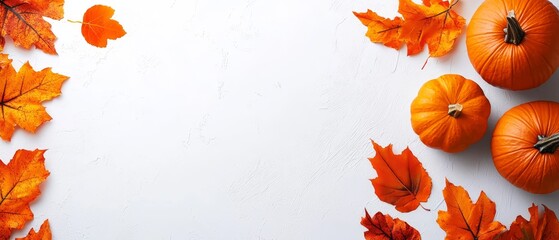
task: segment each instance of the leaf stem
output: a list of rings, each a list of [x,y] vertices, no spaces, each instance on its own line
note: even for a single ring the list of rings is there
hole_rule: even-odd
[[[431,210],[425,207],[420,203],[419,206],[426,211],[431,211]]]
[[[72,20],[68,19],[67,21],[71,23],[77,23],[81,24],[84,22],[80,21]]]

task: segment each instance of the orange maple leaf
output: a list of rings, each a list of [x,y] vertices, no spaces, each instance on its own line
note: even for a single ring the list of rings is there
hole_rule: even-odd
[[[366,13],[360,13],[354,12],[354,15],[366,26],[368,26],[368,30],[365,36],[369,37],[372,42],[378,43],[382,43],[386,46],[397,49],[400,49],[405,40],[398,37],[401,33],[401,27],[404,21],[400,17],[396,17],[392,20],[380,16],[376,13],[368,9]]]
[[[497,239],[502,240],[536,240],[559,239],[559,222],[555,213],[544,205],[544,214],[540,218],[537,205],[534,204],[528,209],[530,214],[530,222],[519,215],[511,225],[509,230],[500,235]]]
[[[33,132],[44,122],[52,120],[41,104],[44,101],[49,100],[60,95],[61,84],[69,78],[52,72],[50,68],[46,68],[38,72],[34,71],[28,62],[23,65],[17,73],[12,65],[8,55],[0,54],[0,137],[9,142],[17,125],[28,131]]]
[[[63,18],[64,14],[63,8],[64,0],[0,0],[0,23],[1,27],[0,32],[0,52],[3,49],[6,35],[13,39],[15,45],[28,49],[33,46],[49,54],[57,54],[55,49],[54,42],[57,38],[51,30],[51,25],[42,17],[47,17],[52,19],[59,20]]]
[[[397,210],[401,212],[409,212],[416,209],[420,206],[420,202],[426,202],[429,197],[431,192],[432,182],[428,174],[419,161],[407,147],[400,155],[395,155],[392,150],[392,144],[384,148],[372,141],[373,146],[376,152],[374,157],[369,159],[378,176],[377,178],[371,180],[376,194],[380,200],[394,205]]]
[[[31,229],[26,237],[20,238],[16,238],[16,240],[50,240],[52,239],[52,235],[49,223],[47,218],[43,223],[40,228],[38,232],[37,231],[36,233],[34,229]]]
[[[121,37],[125,35],[126,33],[123,28],[118,21],[111,19],[114,13],[114,9],[108,6],[100,5],[96,5],[89,8],[85,13],[83,17],[82,26],[82,34],[87,42],[92,45],[98,47],[106,47],[108,38],[114,40]]]
[[[407,46],[407,55],[413,55],[422,51],[426,43],[428,45],[429,51],[431,57],[439,57],[445,55],[453,48],[456,38],[460,35],[465,24],[465,19],[451,9],[460,1],[458,0],[452,3],[440,0],[423,0],[423,5],[414,3],[412,0],[399,0],[399,7],[398,12],[402,14],[402,18],[387,19],[370,10],[364,13],[358,13],[354,12],[354,14],[368,29],[366,34],[372,42],[381,43],[391,48],[400,49],[404,42]]]
[[[0,239],[6,239],[10,236],[12,231],[23,227],[25,223],[33,219],[33,214],[30,208],[29,203],[36,199],[40,193],[39,185],[49,176],[49,172],[45,169],[44,162],[45,161],[44,154],[45,150],[36,150],[32,151],[24,150],[18,150],[12,159],[7,165],[0,161]]]
[[[378,211],[372,218],[369,214],[365,208],[365,217],[362,218],[361,223],[367,230],[364,234],[366,240],[421,240],[420,233],[416,229],[412,227],[407,223],[397,218],[393,219],[389,214],[385,215]]]
[[[447,211],[439,211],[437,221],[439,225],[446,233],[446,240],[462,239],[465,240],[491,240],[506,228],[498,221],[493,221],[496,212],[495,203],[491,201],[483,191],[481,192],[477,202],[473,204],[469,195],[463,187],[455,185],[446,180],[446,186],[443,191],[443,195],[447,206]]]

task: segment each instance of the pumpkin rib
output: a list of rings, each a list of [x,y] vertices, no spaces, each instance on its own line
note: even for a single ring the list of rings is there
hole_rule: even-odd
[[[534,143],[523,138],[518,137],[514,135],[494,135],[494,137],[500,137],[513,138],[520,141],[525,142],[527,144],[532,144]],[[524,149],[526,148],[522,148],[520,149]]]
[[[512,115],[511,115],[507,117],[518,121],[522,125],[528,127],[529,131],[536,134],[538,133],[538,130],[532,126],[530,122],[526,121],[527,120],[518,116]],[[522,114],[531,114],[533,113],[526,112],[522,112]]]
[[[432,126],[436,124],[441,119],[437,118],[430,121],[427,121],[419,123],[411,127],[417,132],[421,132],[423,133],[428,131],[428,132],[432,131]],[[419,117],[419,119],[429,118],[433,118],[432,115],[424,116],[423,117],[423,113],[417,113],[413,115],[416,115],[421,114]],[[437,115],[441,115],[444,113],[439,113],[441,114],[437,114]],[[421,138],[421,136],[423,134],[419,134]],[[412,121],[414,120],[412,116]]]
[[[462,133],[462,136],[465,136],[465,138],[470,139],[480,139],[485,133],[486,132],[470,131],[468,130],[470,129],[466,129],[466,124],[456,124],[455,126],[459,128]],[[475,117],[466,115],[465,117],[469,120],[474,121],[476,120]],[[487,126],[487,124],[482,125],[484,126],[477,126],[481,128],[486,128]],[[478,121],[483,123],[483,119],[479,119]],[[472,144],[474,143],[469,143],[466,145]]]
[[[506,43],[502,42],[504,43],[497,44],[497,49],[492,50],[489,57],[485,58],[485,60],[482,64],[480,68],[479,72],[485,72],[487,67],[487,64],[489,64],[495,61],[495,56],[497,55],[501,55],[501,51],[505,51],[502,49],[506,48]],[[493,75],[495,74],[491,74],[491,76]]]
[[[446,139],[449,144],[447,144],[446,148],[451,152],[457,152],[462,151],[468,147],[470,145],[474,143],[470,142],[466,142],[461,140],[462,139],[457,139],[450,135],[446,135]],[[465,131],[465,124],[455,124],[454,127],[460,130],[456,131],[461,133],[460,135],[464,138],[471,138],[476,137],[474,131]]]
[[[528,51],[523,47],[518,49],[520,50],[518,51],[522,51],[522,54],[519,54],[520,57],[521,55],[523,59],[528,68],[533,69],[533,67],[535,67],[532,62],[528,56],[529,56]],[[534,86],[539,85],[537,78],[538,80],[539,78],[532,77],[528,79],[532,80],[531,81],[531,86],[532,84]]]
[[[548,121],[546,126],[547,134],[553,134],[559,132],[559,126],[555,126],[555,127],[551,124],[554,122],[559,122],[559,116],[550,114],[548,117],[552,118],[552,120]],[[547,105],[547,112],[553,112],[552,105],[548,104],[550,105]]]
[[[523,29],[525,30],[529,30],[533,31],[537,30],[531,28],[541,26],[548,25],[552,25],[550,21],[540,21],[541,17],[539,16],[546,14],[546,13],[551,14],[553,14],[553,12],[548,13],[548,11],[552,11],[553,8],[545,6],[545,9],[543,6],[537,11],[526,11],[529,13],[523,12]],[[551,4],[551,2],[547,1],[547,4]],[[544,11],[546,12],[541,12]]]
[[[512,169],[504,173],[498,172],[506,179],[511,179],[513,180],[508,180],[515,185],[521,185],[516,187],[524,188],[525,187],[523,183],[522,182],[518,182],[518,179],[520,179],[522,172],[529,172],[527,171],[522,171],[523,169],[526,170],[526,161],[517,162],[511,161],[506,161],[501,165],[498,167],[501,169]],[[512,156],[515,157],[518,153]]]
[[[506,78],[509,83],[509,86],[515,86],[516,82],[513,80],[515,80],[514,76],[516,76],[515,72],[516,68],[515,60],[515,52],[513,47],[512,49],[509,45],[507,49],[508,50],[510,58],[509,57],[510,70],[510,74],[507,75],[509,75],[508,78]]]
[[[540,132],[545,131],[542,125],[541,124],[543,120],[541,118],[540,114],[537,113],[543,112],[538,110],[537,110],[533,104],[526,105],[531,111],[532,112],[527,115],[534,119],[531,119],[531,123],[535,125],[534,127],[536,130],[537,134],[543,134]]]
[[[507,156],[514,156],[510,159],[514,159],[518,157],[516,156],[519,155],[519,152],[529,151],[534,148],[525,146],[526,147],[518,147],[516,150],[512,151],[503,151],[498,154],[493,155],[493,159],[495,160],[498,159],[502,159],[506,157]],[[506,148],[510,148],[510,145],[509,147]],[[507,137],[508,139],[508,136]]]
[[[447,80],[445,75],[443,78],[442,76],[440,81],[435,81],[434,83],[440,92],[444,93],[439,95],[441,96],[440,97],[445,99],[446,100],[445,103],[452,103],[453,101],[449,98],[449,94],[447,94],[451,89],[450,90],[450,86],[447,85]]]
[[[525,50],[526,56],[530,56],[535,59],[533,59],[527,60],[527,63],[536,62],[540,63],[540,65],[544,63],[545,63],[546,68],[553,69],[553,65],[552,64],[547,57],[550,57],[545,54],[529,54],[527,53],[536,51],[540,49],[549,49],[553,47],[548,43],[539,41],[539,39],[531,38],[532,39],[527,39],[529,40],[531,44],[529,45],[530,49]],[[531,46],[533,45],[538,45],[536,46]]]
[[[470,101],[474,100],[478,97],[484,98],[480,95],[479,94],[484,91],[477,85],[471,84],[462,84],[456,94],[456,102],[457,102],[464,105],[465,104]]]
[[[499,8],[497,7],[491,12],[496,13],[502,16],[499,16],[499,18],[506,18],[506,14],[502,14],[502,12],[497,10],[499,10]],[[508,6],[507,1],[503,0],[501,0],[502,6],[503,4],[502,8],[508,10],[505,12],[508,12],[510,8]],[[493,5],[488,5],[491,6]]]
[[[518,166],[521,165],[517,162],[511,162],[511,164],[515,164],[514,169],[518,171],[518,175],[514,178],[516,183],[522,185],[523,185],[522,188],[526,188],[529,183],[528,182],[528,181],[519,182],[521,178],[522,179],[528,179],[537,182],[542,182],[542,178],[543,174],[531,174],[531,172],[526,170],[529,170],[533,168],[538,168],[538,163],[537,159],[538,153],[537,151],[531,151],[529,157],[527,157],[527,161],[523,162],[524,167]]]
[[[462,105],[468,105],[469,107],[469,109],[474,108],[478,108],[476,107],[482,103],[480,102],[484,102],[488,100],[482,96],[476,96],[476,97],[469,99],[465,99],[461,101],[460,101]]]
[[[551,158],[551,156],[552,154],[548,155],[544,155],[544,158],[542,162],[543,167],[541,168],[550,169],[558,169],[559,167],[559,165],[557,165],[557,161],[553,161]],[[542,176],[544,175],[543,173]]]
[[[538,22],[537,24],[535,23],[528,23],[523,26],[523,31],[524,29],[526,33],[533,36],[534,35],[551,35],[553,34],[546,30],[548,30],[548,28],[552,28],[553,27],[553,23],[551,22]]]
[[[556,163],[556,161],[552,161],[551,158],[552,155],[542,155],[543,158],[541,162],[540,169],[546,169],[550,170],[543,173],[544,174],[536,175],[540,177],[539,182],[546,183],[552,182],[551,183],[556,186],[554,187],[559,187],[559,183],[558,185],[556,181],[553,181],[553,176],[559,174],[559,171],[556,171],[558,166],[553,163]],[[550,187],[546,187],[546,189],[548,188]]]
[[[445,120],[448,120],[449,117],[442,117],[440,118],[436,118],[435,123],[428,126],[426,130],[423,131],[426,132],[438,132],[433,130],[439,130],[444,127],[444,123],[440,123]],[[441,142],[441,137],[444,135],[439,135],[442,136],[435,139],[440,140],[435,142]],[[420,140],[423,136],[428,137],[423,134],[420,134]],[[436,147],[439,147],[443,144],[436,144]],[[444,130],[443,128],[442,130]]]

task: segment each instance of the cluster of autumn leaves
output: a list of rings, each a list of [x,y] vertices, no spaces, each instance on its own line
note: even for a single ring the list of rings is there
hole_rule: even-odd
[[[49,67],[36,72],[27,61],[17,72],[7,54],[0,54],[0,137],[5,141],[10,141],[16,127],[20,128],[33,133],[45,122],[52,119],[41,103],[61,95],[61,86],[69,77],[52,72]],[[19,149],[7,165],[0,160],[0,239],[9,239],[14,231],[22,229],[26,223],[34,218],[30,205],[40,194],[40,186],[50,174],[45,167],[44,150],[36,150],[32,151]],[[34,47],[48,54],[57,55],[54,43],[57,37],[51,30],[51,25],[43,17],[60,20],[64,17],[64,0],[0,0],[0,52],[4,47],[6,38],[12,39],[15,45],[27,49]],[[81,23],[82,35],[89,44],[99,47],[106,47],[108,39],[118,39],[126,34],[122,26],[115,20],[111,19],[114,11],[110,6],[96,5],[86,11],[82,21],[69,21]],[[33,239],[50,240],[52,236],[48,219],[41,226],[38,233],[32,228],[26,237],[17,239],[35,240]]]
[[[542,217],[538,212],[538,206],[532,205],[528,210],[530,214],[529,221],[519,215],[508,229],[502,224],[494,219],[496,212],[496,204],[482,191],[474,204],[467,191],[462,186],[457,186],[446,179],[446,185],[443,191],[443,196],[448,210],[438,212],[437,223],[447,234],[445,239],[494,239],[498,240],[559,239],[559,222],[554,212],[545,206]],[[373,141],[373,147],[376,153],[374,157],[369,159],[378,176],[372,180],[372,184],[379,199],[394,206],[399,212],[409,212],[417,209],[423,202],[427,202],[432,190],[432,181],[427,172],[419,161],[407,147],[401,154],[393,154],[392,145],[383,148]],[[387,239],[400,240],[418,240],[422,237],[417,230],[404,221],[397,218],[393,219],[390,215],[378,212],[372,217],[365,209],[365,217],[362,218],[361,223],[367,230],[364,235],[367,240]]]
[[[441,0],[423,0],[423,4],[417,4],[410,0],[399,0],[399,5],[398,12],[403,16],[392,19],[385,18],[370,10],[364,13],[360,13],[354,12],[354,14],[368,29],[366,34],[372,42],[381,43],[388,47],[399,49],[406,44],[408,55],[414,55],[423,51],[425,45],[427,45],[431,57],[439,57],[445,55],[452,50],[455,41],[461,33],[466,22],[464,18],[451,9],[460,1],[458,0],[451,3]]]
[[[391,19],[383,17],[370,10],[363,13],[353,13],[368,29],[366,35],[372,42],[381,43],[388,47],[399,49],[406,44],[408,55],[413,55],[423,51],[424,45],[428,46],[430,57],[439,57],[449,53],[465,25],[465,19],[452,10],[459,0],[452,1],[434,0],[422,0],[422,4],[415,3],[411,0],[399,0],[398,12],[403,16]],[[465,188],[452,184],[447,178],[443,194],[446,205],[446,211],[440,210],[438,214],[437,223],[446,233],[446,239],[470,239],[474,240],[489,239],[509,240],[524,239],[541,239],[546,240],[559,239],[559,222],[554,212],[543,205],[543,215],[538,212],[539,207],[533,204],[528,210],[530,216],[529,220],[519,215],[508,228],[494,219],[496,212],[496,204],[482,191],[474,204]],[[427,172],[419,161],[407,147],[400,155],[393,154],[391,144],[384,148],[373,142],[373,147],[376,153],[374,157],[369,159],[377,174],[377,178],[371,180],[375,193],[380,200],[393,205],[399,212],[410,212],[421,206],[421,202],[426,202],[431,194],[432,182]],[[385,239],[402,240],[412,240],[421,239],[420,233],[403,220],[378,212],[371,216],[367,210],[360,223],[367,229],[364,235],[367,240]]]

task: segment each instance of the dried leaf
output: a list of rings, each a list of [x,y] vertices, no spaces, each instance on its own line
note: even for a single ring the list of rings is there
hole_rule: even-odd
[[[32,45],[48,54],[57,54],[55,49],[54,42],[57,38],[51,30],[51,25],[42,17],[47,17],[52,19],[59,20],[63,18],[64,14],[63,8],[64,0],[2,0],[0,3],[0,25],[2,26],[0,30],[0,51],[3,49],[6,36],[12,38],[15,44],[28,50]]]
[[[366,36],[368,36],[372,42],[381,43],[391,48],[399,49],[404,42],[407,46],[407,55],[413,55],[422,51],[426,43],[428,45],[429,51],[431,57],[439,57],[445,55],[453,48],[456,38],[460,35],[465,24],[465,19],[451,9],[460,1],[457,0],[451,4],[447,1],[435,0],[423,0],[423,5],[414,3],[412,0],[399,0],[399,12],[403,18],[397,17],[392,20],[384,18],[369,10],[365,13],[358,13],[354,12],[354,14],[368,29]]]
[[[50,68],[46,68],[38,72],[34,71],[28,62],[23,65],[17,73],[12,65],[8,55],[0,54],[0,106],[1,110],[0,115],[0,137],[8,142],[11,138],[16,126],[18,126],[28,131],[33,132],[44,122],[52,120],[41,104],[44,101],[49,100],[60,95],[61,84],[69,78],[52,72]]]
[[[49,172],[45,169],[44,162],[44,150],[37,150],[33,151],[23,150],[18,150],[11,161],[6,165],[0,160],[0,239],[7,239],[13,230],[21,229],[25,223],[33,219],[33,214],[30,208],[29,203],[36,199],[40,193],[39,185],[49,176]]]
[[[365,217],[363,217],[360,224],[368,229],[364,234],[366,240],[420,240],[421,238],[420,233],[416,229],[412,227],[407,223],[397,218],[393,219],[390,215],[384,215],[380,212],[376,213],[372,219],[369,214],[365,208]]]
[[[36,233],[34,229],[31,229],[26,237],[22,238],[16,238],[16,240],[50,240],[52,239],[52,235],[49,223],[47,218],[43,223],[40,228],[38,232],[37,231]]]
[[[473,204],[469,195],[463,187],[454,185],[446,179],[446,186],[443,191],[443,195],[447,206],[447,211],[439,211],[437,222],[442,229],[446,232],[446,240],[462,239],[465,240],[488,240],[493,239],[506,228],[499,222],[493,221],[496,212],[495,203],[490,200],[483,191],[481,193],[476,203]]]
[[[125,35],[126,33],[123,28],[118,21],[111,19],[114,13],[114,11],[111,7],[102,5],[96,5],[89,8],[85,13],[83,17],[82,28],[82,34],[87,42],[92,45],[98,47],[106,47],[108,38],[114,40],[121,37]]]
[[[421,202],[426,202],[430,195],[431,191],[432,183],[431,179],[419,161],[407,147],[400,155],[395,155],[392,150],[392,144],[384,148],[372,141],[376,154],[373,158],[369,158],[370,162],[377,173],[378,177],[371,180],[376,194],[382,201],[395,205],[396,209],[401,212],[409,212],[417,209]]]
[[[401,33],[401,26],[403,22],[402,18],[396,17],[392,20],[380,16],[374,12],[369,10],[365,13],[354,13],[365,26],[368,26],[368,30],[366,36],[370,38],[372,42],[381,43],[388,47],[396,49],[400,49],[404,41],[398,37]]]
[[[555,213],[544,205],[544,214],[540,218],[537,205],[534,204],[528,209],[530,214],[530,222],[519,215],[511,225],[509,230],[503,233],[498,239],[501,240],[536,240],[559,239],[559,222]]]

